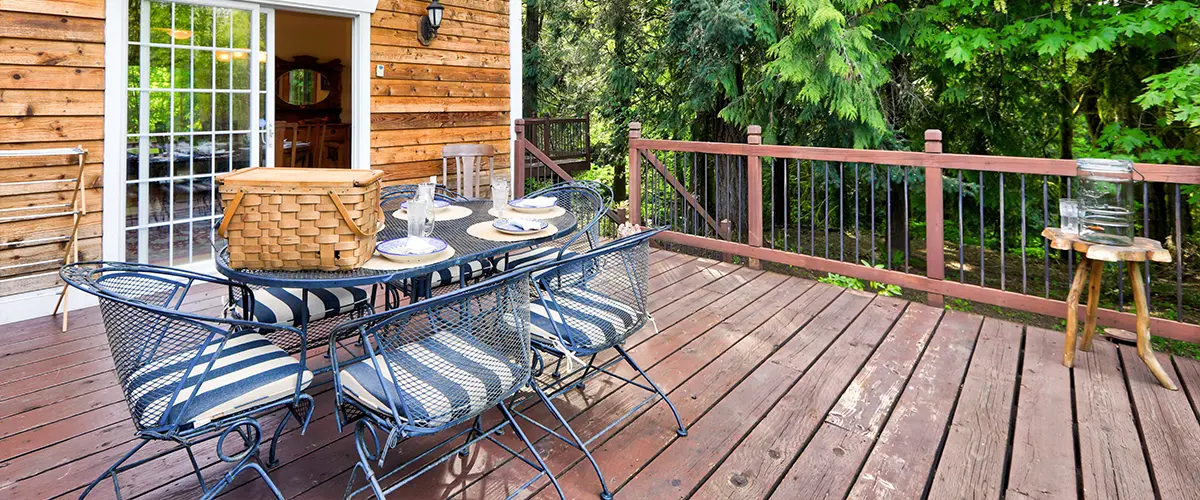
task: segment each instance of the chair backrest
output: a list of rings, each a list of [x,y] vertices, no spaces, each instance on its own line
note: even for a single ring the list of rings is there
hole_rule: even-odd
[[[221,281],[186,271],[147,265],[99,262],[65,265],[59,273],[68,284],[98,297],[117,377],[123,391],[136,427],[140,430],[150,429],[166,433],[178,427],[187,415],[190,404],[212,367],[209,361],[215,359],[224,347],[224,342],[243,332],[265,332],[283,327],[209,316],[180,310],[188,293],[196,282]],[[188,384],[182,384],[185,372],[190,374]],[[169,366],[187,367],[179,370],[164,370]],[[178,401],[186,401],[181,408],[175,405]]]
[[[473,418],[511,395],[528,382],[532,369],[528,308],[530,297],[528,272],[514,272],[437,297],[338,326],[331,335],[335,338],[345,338],[358,332],[368,357],[374,365],[380,386],[389,388],[390,380],[403,388],[403,392],[385,391],[393,422],[436,431]],[[439,390],[447,386],[448,381],[480,389],[470,393]],[[339,370],[334,377],[340,399],[342,393],[341,374]],[[438,405],[421,405],[432,399],[440,401]]]
[[[296,135],[298,143],[307,143],[307,150],[302,152],[302,158],[300,162],[303,166],[311,168],[323,168],[325,156],[325,136],[326,124],[322,122],[314,123],[301,123],[297,125],[297,133]],[[293,147],[294,151],[300,148]]]
[[[560,331],[564,345],[579,354],[587,354],[609,348],[622,342],[645,325],[648,318],[649,276],[649,240],[662,229],[653,229],[612,241],[582,255],[545,264],[532,272],[538,281],[540,296],[534,306],[548,311],[547,317],[562,317],[567,327]]]
[[[599,246],[599,231],[600,219],[607,212],[607,205],[602,194],[595,190],[595,186],[603,186],[598,183],[578,182],[557,184],[525,196],[528,197],[551,196],[557,198],[556,205],[575,216],[577,223],[576,230],[568,235],[558,240],[561,255],[567,250],[579,253],[587,252]]]
[[[401,208],[401,203],[415,197],[417,192],[417,185],[409,184],[398,184],[383,187],[381,192],[380,203],[385,212],[390,213]],[[460,202],[469,201],[467,198],[449,189],[442,185],[435,186],[435,198],[452,202]]]
[[[456,190],[468,197],[473,198],[481,196],[478,189],[483,179],[478,174],[482,166],[483,158],[487,158],[489,169],[489,176],[494,174],[494,163],[495,147],[487,144],[451,144],[443,147],[442,151],[443,161],[443,178],[449,177],[448,167],[449,161],[453,160],[455,166],[456,184]]]

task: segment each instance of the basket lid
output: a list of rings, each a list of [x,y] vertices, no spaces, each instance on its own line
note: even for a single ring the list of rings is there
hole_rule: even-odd
[[[385,173],[380,170],[348,169],[330,169],[270,167],[253,167],[218,175],[217,179],[220,183],[249,186],[271,186],[283,184],[295,186],[314,186],[347,187],[365,186],[380,180]]]

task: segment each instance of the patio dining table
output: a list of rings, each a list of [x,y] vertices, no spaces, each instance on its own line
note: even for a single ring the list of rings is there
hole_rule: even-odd
[[[492,200],[471,200],[455,204],[471,209],[471,214],[461,219],[436,222],[431,236],[446,241],[456,252],[449,259],[414,268],[398,270],[384,270],[361,268],[349,271],[302,271],[234,269],[229,264],[228,247],[223,248],[215,259],[218,271],[229,279],[250,285],[306,289],[375,285],[409,279],[422,279],[439,270],[466,265],[477,260],[501,256],[569,235],[576,229],[577,219],[569,212],[546,221],[557,229],[553,234],[525,240],[506,242],[485,240],[468,234],[466,229],[477,223],[488,222],[496,218],[488,213],[492,205]],[[385,226],[375,237],[379,242],[407,236],[407,222],[394,216],[395,207],[384,206]]]

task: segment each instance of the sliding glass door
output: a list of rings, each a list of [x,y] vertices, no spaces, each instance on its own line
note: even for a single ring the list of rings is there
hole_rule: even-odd
[[[243,168],[271,164],[267,123],[273,123],[273,74],[272,11],[255,5],[224,1],[163,2],[144,0],[130,0],[128,43],[128,114],[125,169],[124,257],[126,261],[178,266],[211,259],[213,233],[222,213],[213,178],[217,174]]]

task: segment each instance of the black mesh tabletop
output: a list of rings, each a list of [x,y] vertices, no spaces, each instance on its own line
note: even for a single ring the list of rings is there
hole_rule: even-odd
[[[514,242],[499,242],[480,239],[468,234],[467,228],[479,222],[490,222],[496,218],[487,213],[493,204],[490,200],[474,200],[455,204],[471,209],[472,215],[456,220],[436,221],[432,236],[444,240],[455,249],[455,255],[447,260],[411,269],[397,270],[375,270],[362,268],[350,271],[316,271],[244,270],[230,268],[227,245],[217,254],[216,263],[219,272],[230,279],[249,284],[273,287],[304,288],[308,289],[368,285],[426,275],[435,271],[460,265],[476,260],[497,256],[541,244],[573,233],[577,225],[577,219],[569,212],[548,221],[558,229],[557,233],[551,236]],[[395,199],[384,204],[386,227],[376,236],[379,242],[407,236],[407,221],[395,218],[393,214],[403,200]]]

